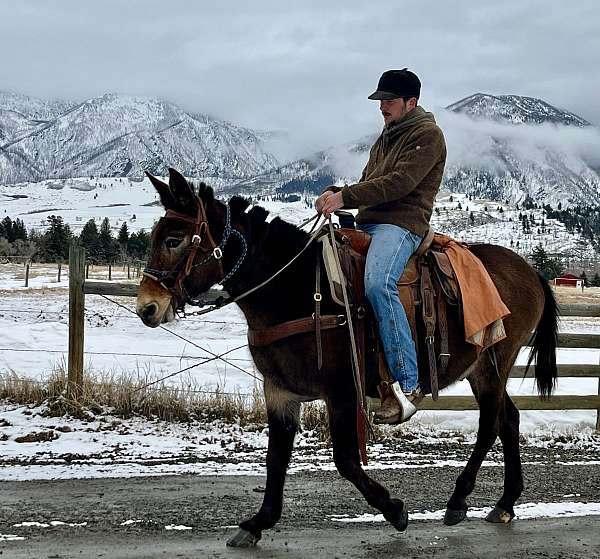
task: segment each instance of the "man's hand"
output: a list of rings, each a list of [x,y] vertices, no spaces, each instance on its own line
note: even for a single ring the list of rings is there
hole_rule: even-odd
[[[327,197],[324,202],[320,212],[327,218],[335,211],[339,209],[343,208],[344,204],[341,190],[340,192],[334,193]]]
[[[320,214],[322,213],[325,202],[326,201],[328,197],[332,196],[334,193],[331,191],[327,191],[322,194],[316,199],[315,204],[316,211]]]

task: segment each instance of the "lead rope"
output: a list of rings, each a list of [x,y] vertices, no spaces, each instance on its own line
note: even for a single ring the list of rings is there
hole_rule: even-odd
[[[342,292],[347,319],[348,328],[350,337],[353,376],[357,398],[358,416],[363,422],[361,425],[357,420],[357,427],[359,442],[359,448],[363,464],[367,465],[366,442],[365,433],[360,431],[364,430],[374,437],[374,431],[369,418],[365,406],[364,391],[359,364],[358,352],[354,335],[354,328],[348,295],[346,287],[346,283],[343,279],[341,283]],[[333,250],[335,263],[340,278],[345,278],[342,270],[335,238],[334,229],[331,217],[328,220],[329,233]]]

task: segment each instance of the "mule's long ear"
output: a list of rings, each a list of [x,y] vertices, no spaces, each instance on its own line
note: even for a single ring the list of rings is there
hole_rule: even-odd
[[[151,174],[145,170],[146,177],[147,176],[157,191],[160,197],[161,202],[165,209],[169,208],[173,208],[175,204],[175,200],[172,195],[168,184],[155,177]]]
[[[170,191],[180,211],[186,211],[190,213],[195,213],[197,205],[197,201],[196,196],[192,188],[186,179],[176,170],[172,168],[169,168],[169,181]]]

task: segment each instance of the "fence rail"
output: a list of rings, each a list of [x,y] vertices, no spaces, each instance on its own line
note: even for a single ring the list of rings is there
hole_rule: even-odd
[[[137,297],[138,285],[134,283],[122,283],[90,280],[86,280],[84,270],[85,250],[73,244],[70,251],[69,273],[70,291],[69,330],[69,385],[76,388],[81,385],[83,372],[84,324],[83,318],[86,294],[132,297]],[[598,395],[556,395],[547,400],[541,400],[535,396],[510,396],[520,410],[597,410],[596,430],[600,432],[600,365],[570,364],[560,364],[558,368],[558,377],[598,378]],[[478,410],[477,401],[471,396],[442,396],[436,401],[426,398],[419,407],[425,410]],[[600,349],[600,334],[591,334],[559,333],[557,345],[561,348],[575,348]],[[578,305],[570,304],[560,306],[562,316],[593,317],[600,317],[600,305]],[[514,366],[510,374],[511,378],[524,378],[525,366]],[[214,290],[210,294],[215,296],[222,295],[223,292]],[[529,370],[526,377],[533,378],[533,370]]]

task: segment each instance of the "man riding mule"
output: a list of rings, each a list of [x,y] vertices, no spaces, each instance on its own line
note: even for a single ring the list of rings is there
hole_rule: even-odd
[[[433,206],[442,178],[446,157],[446,148],[443,134],[432,115],[417,105],[420,94],[421,84],[414,72],[404,69],[385,71],[379,81],[377,89],[368,99],[379,100],[385,128],[371,149],[369,160],[358,183],[344,188],[330,187],[316,200],[316,208],[326,216],[341,208],[359,208],[357,220],[360,229],[372,236],[366,262],[365,285],[366,294],[376,317],[389,371],[395,382],[383,384],[387,389],[382,394],[382,405],[375,419],[386,424],[406,421],[415,413],[423,395],[418,383],[417,354],[406,313],[398,293],[397,284],[411,255],[416,251],[428,231]]]
[[[322,292],[320,324],[324,350],[321,368],[317,364],[314,305],[315,264],[323,251],[309,234],[278,218],[267,222],[267,211],[237,196],[226,202],[215,199],[213,190],[202,184],[195,190],[178,171],[171,169],[168,183],[150,176],[166,212],[154,228],[149,261],[138,291],[137,312],[146,326],[155,327],[174,318],[175,312],[190,303],[196,304],[213,285],[220,283],[244,314],[249,327],[265,343],[248,345],[257,370],[263,375],[269,437],[266,462],[267,476],[262,504],[256,514],[240,523],[240,530],[227,544],[239,547],[255,546],[265,530],[271,528],[280,520],[286,474],[300,420],[300,403],[319,399],[326,402],[335,464],[341,476],[352,482],[370,505],[378,510],[399,531],[408,526],[408,508],[402,499],[393,498],[385,487],[370,477],[361,467],[356,416],[357,394],[353,382],[349,331],[332,298],[326,277],[320,277]],[[449,364],[439,376],[439,389],[466,377],[480,409],[478,432],[472,453],[449,498],[444,521],[450,526],[467,518],[467,498],[473,492],[478,471],[499,435],[505,463],[503,492],[486,520],[505,524],[514,518],[514,505],[524,489],[519,447],[519,412],[505,389],[509,374],[521,347],[531,341],[530,361],[536,359],[535,376],[541,397],[549,397],[556,381],[557,307],[549,284],[519,255],[499,245],[475,244],[468,247],[486,269],[511,313],[504,321],[506,337],[495,345],[495,363],[486,352],[479,352],[465,340],[462,318],[456,309],[447,314]],[[367,394],[376,397],[377,371],[367,378]]]

